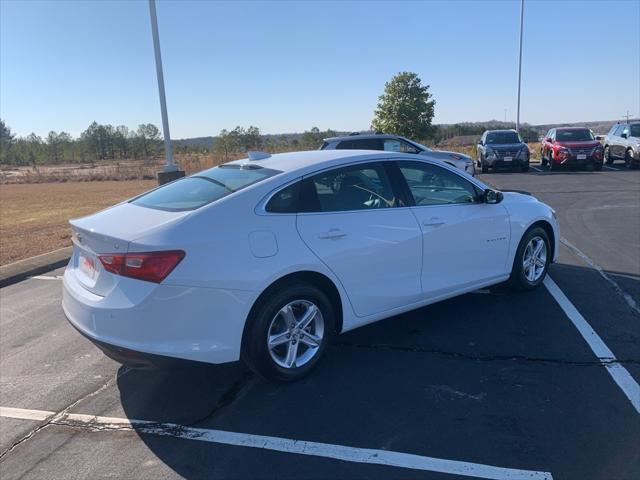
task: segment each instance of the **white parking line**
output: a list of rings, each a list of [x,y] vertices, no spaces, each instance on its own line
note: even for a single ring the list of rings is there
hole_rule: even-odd
[[[64,277],[57,275],[59,276],[37,276],[29,277],[33,279],[44,280],[60,280]]]
[[[99,432],[120,430],[134,428],[138,432],[220,444],[262,449],[287,453],[328,458],[357,463],[375,464],[409,469],[460,475],[477,478],[500,480],[553,480],[551,473],[547,472],[506,468],[474,463],[442,459],[393,451],[361,448],[267,436],[200,428],[186,427],[175,424],[119,418],[66,413],[58,416],[53,412],[0,407],[0,413],[2,417],[43,421],[51,418],[50,423],[56,425],[75,425],[92,428]]]
[[[616,168],[614,168],[609,166],[603,165],[603,168],[610,170],[617,171],[619,170]]]
[[[532,165],[530,165],[530,169],[531,168],[538,172],[543,173],[545,172],[541,169]]]
[[[623,366],[618,363],[614,354],[607,346],[552,279],[547,275],[544,281],[544,285],[572,322],[601,363],[629,400],[638,413],[640,414],[640,387],[630,374]]]

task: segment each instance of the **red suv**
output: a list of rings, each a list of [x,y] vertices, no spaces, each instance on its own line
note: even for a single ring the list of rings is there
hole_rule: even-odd
[[[541,160],[542,166],[548,165],[551,170],[555,170],[562,166],[583,166],[590,170],[602,170],[604,155],[604,150],[598,138],[594,137],[590,129],[581,127],[564,127],[562,128],[553,128],[548,131],[543,140],[541,147]]]

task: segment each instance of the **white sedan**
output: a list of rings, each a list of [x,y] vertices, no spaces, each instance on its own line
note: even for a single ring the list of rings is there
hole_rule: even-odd
[[[378,320],[507,280],[518,289],[531,289],[539,286],[558,251],[559,232],[554,210],[529,195],[492,190],[478,180],[441,162],[401,153],[348,150],[325,150],[270,155],[252,151],[247,159],[231,162],[170,183],[90,216],[72,220],[74,250],[63,281],[63,308],[71,324],[115,360],[136,366],[158,365],[177,359],[216,363],[244,360],[256,373],[274,381],[293,381],[307,374],[317,363],[332,336]]]

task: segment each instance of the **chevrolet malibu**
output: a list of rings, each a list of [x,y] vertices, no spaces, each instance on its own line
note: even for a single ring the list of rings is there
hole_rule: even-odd
[[[270,155],[251,151],[247,159],[231,162],[160,187],[95,214],[72,221],[74,250],[63,280],[63,309],[70,323],[116,361],[140,367],[163,365],[181,359],[215,364],[241,360],[261,376],[274,381],[294,381],[314,368],[333,336],[397,314],[505,281],[517,289],[528,290],[539,286],[558,251],[559,230],[554,210],[527,194],[495,191],[464,172],[439,162],[403,153],[344,150],[324,150]]]

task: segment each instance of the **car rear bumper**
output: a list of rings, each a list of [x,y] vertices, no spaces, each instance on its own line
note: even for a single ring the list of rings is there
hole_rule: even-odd
[[[239,359],[242,334],[247,313],[254,295],[250,292],[225,290],[212,288],[159,285],[127,279],[119,283],[104,297],[89,292],[77,281],[72,267],[68,267],[63,277],[63,310],[69,322],[82,334],[104,351],[109,356],[122,363],[141,367],[153,365],[162,366],[166,360],[177,359],[214,363],[232,362]],[[132,290],[141,285],[144,290],[143,294]]]

